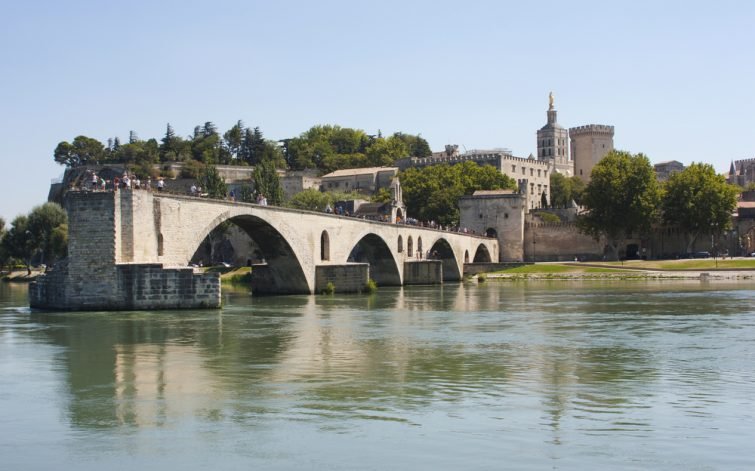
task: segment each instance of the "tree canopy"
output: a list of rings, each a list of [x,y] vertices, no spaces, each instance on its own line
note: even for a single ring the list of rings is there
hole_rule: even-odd
[[[550,177],[550,206],[557,208],[568,208],[574,200],[577,204],[581,204],[581,196],[586,184],[577,176],[567,177],[562,174],[555,172],[551,172]]]
[[[130,164],[143,169],[160,162],[198,162],[208,165],[226,164],[235,165],[258,165],[271,152],[275,154],[275,164],[278,168],[305,169],[317,169],[324,173],[344,168],[350,168],[393,165],[397,159],[412,156],[427,156],[431,154],[427,141],[420,136],[397,132],[388,137],[383,137],[379,131],[377,135],[369,135],[363,130],[343,127],[336,125],[316,125],[296,137],[280,140],[283,144],[265,139],[259,127],[247,127],[239,120],[223,134],[212,121],[194,127],[193,133],[185,138],[178,135],[171,124],[167,123],[165,133],[161,139],[140,139],[136,132],[130,130],[128,144],[121,144],[119,137],[108,138],[106,147],[98,140],[85,136],[78,136],[71,142],[63,141],[58,144],[54,152],[54,160],[62,165],[73,167],[80,165],[113,162]]]
[[[604,238],[611,249],[614,258],[618,258],[618,249],[629,234],[647,232],[655,219],[660,201],[660,191],[653,168],[647,157],[642,154],[633,155],[627,152],[614,150],[610,152],[593,168],[590,181],[586,187],[582,196],[582,203],[588,208],[588,212],[577,220],[581,231],[597,239]]]
[[[687,252],[691,252],[695,241],[700,234],[716,234],[731,227],[731,216],[736,206],[738,188],[727,183],[723,175],[717,175],[711,164],[693,163],[681,172],[673,173],[665,184],[662,202],[662,209],[663,221],[668,224],[677,226],[687,234]]]
[[[40,263],[49,263],[65,255],[67,239],[67,215],[61,206],[55,203],[46,203],[32,209],[29,214],[16,217],[11,224],[11,228],[3,236],[1,244],[4,258],[10,258],[18,260],[25,264],[29,273],[31,272],[32,259],[37,256]]]
[[[400,174],[404,201],[407,207],[408,214],[418,219],[426,221],[435,221],[444,225],[457,225],[459,221],[458,199],[462,196],[472,195],[476,190],[517,189],[516,182],[509,177],[499,172],[495,167],[488,165],[480,166],[473,162],[468,161],[455,165],[442,164],[420,168],[410,168]]]

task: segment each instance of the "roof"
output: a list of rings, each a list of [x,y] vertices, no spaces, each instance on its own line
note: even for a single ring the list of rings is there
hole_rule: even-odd
[[[473,196],[496,195],[502,195],[511,194],[515,193],[515,190],[509,189],[503,189],[499,190],[476,190],[473,194]]]
[[[353,176],[357,175],[372,174],[376,174],[383,171],[392,171],[396,173],[399,171],[399,167],[369,167],[365,168],[357,168],[343,169],[332,172],[321,177],[322,178],[331,178]]]
[[[655,164],[653,165],[656,166],[660,166],[664,165],[675,164],[683,166],[683,163],[675,160],[671,160],[669,161],[662,161]]]

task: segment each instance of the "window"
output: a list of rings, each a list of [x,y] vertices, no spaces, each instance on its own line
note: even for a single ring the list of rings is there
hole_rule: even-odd
[[[329,259],[329,237],[327,231],[323,231],[321,235],[321,260],[325,261]]]
[[[403,252],[403,239],[401,235],[399,235],[398,238],[398,242],[397,244],[399,253]]]
[[[542,170],[538,169],[538,177],[541,177],[541,171]]]
[[[515,173],[516,171],[516,165],[512,165],[512,173]]]
[[[530,168],[530,176],[534,176],[534,169],[532,168]]]
[[[407,255],[408,257],[412,257],[413,253],[413,241],[411,236],[409,236],[407,242]]]

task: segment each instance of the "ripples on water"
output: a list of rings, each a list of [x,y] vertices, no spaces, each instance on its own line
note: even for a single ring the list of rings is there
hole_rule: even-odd
[[[222,311],[83,313],[31,313],[25,306],[25,291],[4,287],[0,299],[0,409],[0,454],[17,467],[44,468],[61,461],[91,469],[114,465],[155,469],[169,463],[192,469],[214,465],[226,469],[254,463],[266,469],[318,468],[339,469],[587,469],[745,469],[755,467],[749,444],[753,438],[755,327],[751,287],[660,283],[575,283],[468,284],[381,290],[376,296],[250,298],[246,292],[226,293]]]

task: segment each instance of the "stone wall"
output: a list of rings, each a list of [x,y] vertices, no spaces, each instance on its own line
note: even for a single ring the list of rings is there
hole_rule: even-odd
[[[348,263],[350,264],[316,265],[315,282],[315,292],[320,293],[324,291],[328,283],[333,283],[337,293],[354,293],[361,292],[369,280],[369,263]]]
[[[592,237],[580,233],[575,223],[544,223],[540,224],[526,224],[524,235],[524,260],[529,262],[536,261],[573,261],[576,256],[580,260],[602,260],[604,253],[604,243],[595,241]]]
[[[526,208],[526,198],[518,193],[500,194],[488,194],[463,197],[459,200],[460,216],[460,225],[479,234],[488,234],[497,238],[499,247],[499,259],[494,261],[522,261],[524,256],[523,240],[524,236],[524,223]]]
[[[442,261],[438,260],[425,260],[421,261],[404,262],[404,285],[416,285],[439,284],[443,284],[443,270]]]

